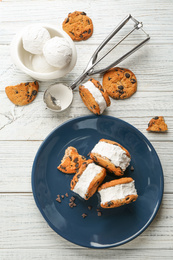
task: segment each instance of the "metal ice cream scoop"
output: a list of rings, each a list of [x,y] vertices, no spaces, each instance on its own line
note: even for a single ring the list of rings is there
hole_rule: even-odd
[[[86,77],[91,76],[96,74],[100,74],[105,72],[111,68],[115,66],[135,52],[145,44],[150,38],[148,34],[143,30],[143,25],[142,23],[138,21],[129,14],[104,40],[98,47],[93,54],[88,63],[88,64],[82,74],[69,86],[63,83],[59,83],[55,85],[51,86],[45,91],[44,96],[44,101],[49,109],[58,112],[64,111],[66,109],[71,105],[73,97],[73,89],[75,89]],[[146,38],[133,48],[108,66],[102,69],[95,70],[95,66],[99,63],[115,48],[121,43],[132,33],[136,30],[140,30],[139,29],[145,34]],[[125,25],[130,19],[134,22],[134,27],[117,43],[105,54],[97,60],[98,54],[103,48]]]

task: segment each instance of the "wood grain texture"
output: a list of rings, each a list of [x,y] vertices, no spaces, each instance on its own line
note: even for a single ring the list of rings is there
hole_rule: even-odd
[[[0,119],[0,140],[43,140],[54,128],[72,118],[83,116],[92,114],[85,106],[81,99],[77,90],[74,93],[74,99],[71,107],[67,110],[60,114],[49,111],[43,102],[43,92],[39,92],[35,100],[29,105],[21,107],[14,106],[14,104],[9,101],[5,93],[0,93],[1,106]],[[126,100],[112,100],[111,106],[103,114],[116,117],[124,120],[138,128],[150,141],[157,140],[173,140],[173,101],[173,92],[168,93],[170,94],[157,92],[138,92],[130,98]],[[156,133],[148,133],[146,130],[149,120],[155,116],[164,116],[169,129],[167,133],[158,134]]]
[[[165,250],[161,249],[156,251],[151,249],[146,249],[148,250],[142,249],[116,249],[117,250],[112,249],[104,250],[105,253],[103,253],[103,250],[92,250],[76,248],[67,248],[64,250],[54,249],[49,249],[6,249],[2,250],[2,254],[1,255],[3,260],[17,260],[15,259],[21,260],[25,259],[26,260],[34,259],[38,260],[43,259],[41,260],[46,260],[51,258],[51,260],[58,260],[56,259],[67,260],[71,259],[82,260],[80,259],[86,260],[90,259],[99,260],[99,259],[108,260],[106,259],[112,260],[116,259],[121,260],[125,259],[130,260],[132,259],[137,260],[147,260],[145,259],[153,260],[157,259],[158,260],[164,260],[162,259],[168,260],[172,258],[173,254],[172,250]]]
[[[129,259],[148,260],[159,259],[173,260],[173,164],[172,160],[173,154],[173,51],[172,45],[173,39],[173,0],[162,0],[112,0],[108,1],[102,0],[88,0],[84,1],[74,0],[29,0],[25,1],[19,0],[1,0],[0,5],[0,109],[0,242],[0,259],[5,260],[55,259],[72,260],[118,259],[122,260]],[[150,140],[159,156],[163,168],[165,185],[162,205],[156,217],[150,226],[136,239],[119,247],[105,250],[91,250],[77,246],[67,241],[52,231],[39,212],[35,204],[31,191],[31,173],[33,160],[38,149],[45,137],[56,127],[69,120],[80,116],[91,115],[81,100],[77,88],[74,92],[74,99],[71,107],[61,114],[51,113],[45,106],[43,102],[43,93],[48,86],[57,82],[61,81],[70,85],[83,71],[95,49],[123,18],[130,13],[144,24],[144,30],[152,36],[146,46],[120,64],[120,66],[129,68],[135,73],[138,80],[138,88],[137,93],[127,100],[112,101],[111,105],[104,113],[124,120],[137,128]],[[16,107],[6,98],[5,87],[23,82],[33,81],[31,77],[20,71],[13,63],[10,56],[10,44],[15,34],[25,26],[31,23],[48,23],[60,27],[67,14],[76,10],[84,11],[92,18],[94,25],[94,32],[92,37],[86,41],[76,43],[78,58],[77,63],[73,71],[63,78],[47,82],[39,82],[40,86],[38,95],[33,103],[24,107]],[[103,68],[126,52],[142,39],[142,34],[138,31],[125,41],[120,48],[114,50],[97,68]],[[167,133],[148,133],[146,129],[149,121],[153,116],[164,116],[169,129]],[[129,24],[117,37],[106,46],[104,53],[129,29]],[[96,80],[102,81],[102,75],[95,75]]]

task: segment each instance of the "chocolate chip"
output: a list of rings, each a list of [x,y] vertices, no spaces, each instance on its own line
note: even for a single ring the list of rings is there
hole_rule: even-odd
[[[69,159],[72,160],[72,158],[73,157],[69,156]]]
[[[32,92],[32,96],[33,94],[34,96],[37,95],[37,91],[35,90],[33,90]]]
[[[134,171],[134,167],[132,165],[130,169],[132,170],[130,171]]]
[[[128,201],[130,198],[131,197],[126,197],[126,201]]]
[[[70,202],[69,205],[72,209],[73,207],[73,202]]]
[[[87,215],[88,214],[84,213],[82,215],[83,218],[87,217]]]
[[[69,18],[67,18],[65,23],[68,23],[69,22]]]
[[[75,34],[73,32],[69,32],[73,35]]]
[[[135,79],[131,79],[131,83],[133,84],[137,82],[136,81]]]
[[[91,29],[89,29],[88,32],[89,35],[91,33]]]
[[[94,110],[96,107],[96,105],[93,105]]]
[[[88,209],[91,210],[92,208],[91,204],[89,207],[88,205]]]
[[[63,168],[66,172],[66,167],[64,167],[61,165],[60,166],[62,170]]]
[[[111,202],[110,200],[107,205],[109,207],[113,204],[112,200]]]
[[[88,19],[87,21],[90,26],[90,21]]]
[[[77,156],[74,160],[75,164],[76,163],[78,162],[78,158]]]
[[[81,15],[86,15],[86,13],[85,12],[81,12]]]
[[[82,33],[85,34],[89,32],[85,31]]]
[[[100,91],[104,92],[104,89],[102,88],[100,88]]]
[[[79,167],[79,163],[76,163],[75,167],[78,168]]]
[[[86,165],[87,163],[88,162],[83,162],[82,165]]]
[[[35,86],[37,83],[37,81],[34,81]]]
[[[18,94],[18,91],[15,91],[16,94]]]
[[[157,116],[156,117],[152,118],[156,120],[160,118]]]
[[[28,83],[25,83],[25,86],[29,85],[29,81]]]
[[[130,76],[130,74],[129,73],[125,73],[126,78],[129,78]]]
[[[119,87],[118,85],[118,89],[123,90],[124,88],[121,84]]]
[[[97,161],[97,157],[95,156],[94,155],[94,160]]]
[[[99,210],[97,214],[99,216],[101,216],[102,214]]]
[[[109,78],[108,76],[108,80],[111,80],[110,76]]]
[[[79,37],[82,38],[83,38],[83,35],[81,33]]]

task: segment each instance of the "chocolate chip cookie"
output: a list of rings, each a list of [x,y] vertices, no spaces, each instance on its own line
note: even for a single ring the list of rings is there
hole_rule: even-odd
[[[5,89],[5,93],[6,91],[7,96],[10,100],[12,102],[16,105],[21,106],[26,105],[30,103],[35,99],[38,92],[39,86],[37,81],[33,82],[23,83],[13,86],[7,86]]]
[[[78,41],[87,40],[92,35],[93,31],[93,24],[91,19],[87,16],[85,12],[76,11],[72,13],[67,14],[69,15],[68,16],[64,21],[62,25],[64,31],[70,36],[73,41]]]
[[[147,131],[156,132],[166,132],[168,129],[167,124],[165,122],[163,117],[161,116],[157,116],[153,118],[152,118],[149,123],[148,126]]]
[[[124,99],[128,98],[134,94],[136,92],[137,88],[137,80],[133,72],[127,69],[123,68],[116,67],[109,70],[104,74],[103,79],[103,88],[107,90],[108,95],[115,99]]]

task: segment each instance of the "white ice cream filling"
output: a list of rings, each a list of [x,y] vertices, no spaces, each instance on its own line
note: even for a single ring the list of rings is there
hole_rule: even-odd
[[[85,88],[89,90],[92,95],[97,103],[98,103],[100,110],[101,115],[105,109],[106,109],[107,105],[105,100],[99,89],[90,81],[87,82],[83,84],[82,84]]]
[[[101,172],[102,169],[103,168],[93,163],[90,163],[87,167],[83,172],[75,186],[73,190],[74,192],[78,194],[83,198],[85,199],[86,198],[85,196],[88,191],[89,186],[91,182],[95,177],[95,176]]]
[[[120,167],[123,171],[127,168],[129,164],[131,159],[127,156],[125,151],[120,147],[117,145],[112,144],[104,142],[105,141],[101,141],[97,143],[91,152],[92,153],[96,153],[102,156],[103,157],[105,157],[111,161],[116,167]]]
[[[115,200],[124,199],[126,196],[131,195],[137,195],[137,190],[136,192],[134,181],[131,182],[122,184],[120,184],[110,187],[106,188],[99,191],[100,196],[101,200],[101,204],[104,204],[110,201]]]

